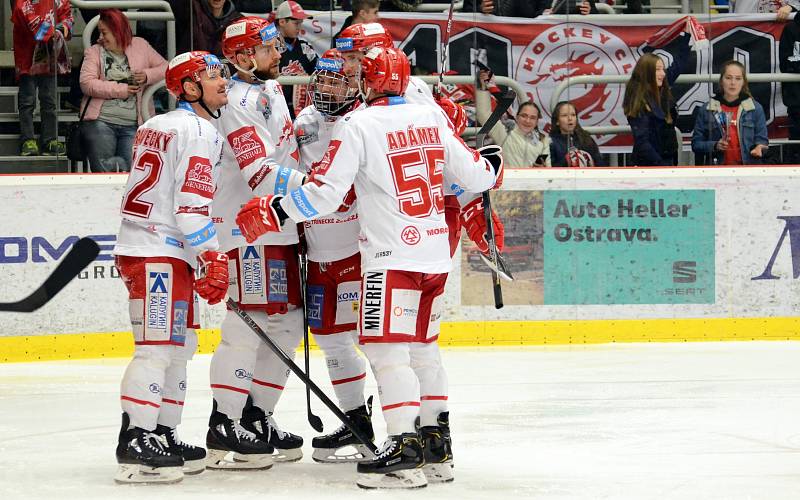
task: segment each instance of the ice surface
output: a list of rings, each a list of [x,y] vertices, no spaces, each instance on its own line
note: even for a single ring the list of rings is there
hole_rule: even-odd
[[[0,498],[105,498],[149,500],[163,498],[294,498],[298,499],[387,498],[483,499],[488,498],[560,498],[700,499],[717,498],[800,499],[800,343],[787,342],[741,343],[647,344],[498,349],[451,349],[443,352],[449,375],[456,482],[420,490],[400,492],[364,492],[356,487],[353,465],[324,465],[311,462],[310,442],[315,432],[306,423],[304,390],[296,378],[291,378],[276,415],[280,426],[306,437],[305,456],[300,463],[280,465],[263,472],[207,472],[171,486],[119,486],[111,480],[116,468],[114,454],[119,422],[119,382],[128,360],[122,359],[0,365]],[[197,356],[189,365],[189,390],[180,434],[188,443],[203,444],[211,397],[208,381],[209,356]],[[312,375],[332,395],[321,355],[312,358]],[[317,401],[313,405],[329,432],[339,425],[333,416]],[[375,424],[382,440],[384,425],[378,411]],[[369,394],[377,394],[372,377],[368,381]]]

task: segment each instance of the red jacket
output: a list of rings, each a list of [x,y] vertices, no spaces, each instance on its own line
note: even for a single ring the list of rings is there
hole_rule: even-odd
[[[13,43],[15,63],[17,71],[17,76],[28,74],[32,64],[33,52],[37,41],[49,41],[57,28],[65,27],[67,34],[66,38],[70,38],[74,20],[72,14],[69,0],[17,0],[12,14],[13,30]]]

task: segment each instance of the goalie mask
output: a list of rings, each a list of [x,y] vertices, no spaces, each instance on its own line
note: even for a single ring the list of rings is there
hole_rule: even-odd
[[[315,108],[324,115],[329,116],[341,115],[350,109],[357,96],[357,89],[349,86],[348,78],[343,71],[343,62],[339,53],[334,49],[326,51],[318,60],[308,88],[309,96]]]

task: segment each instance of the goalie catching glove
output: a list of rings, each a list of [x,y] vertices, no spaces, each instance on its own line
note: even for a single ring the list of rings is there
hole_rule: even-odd
[[[199,277],[195,281],[195,287],[198,294],[211,305],[218,303],[225,297],[228,289],[229,274],[228,269],[228,256],[224,253],[208,250],[198,255],[198,261]]]
[[[504,161],[502,155],[502,147],[495,145],[490,145],[479,148],[477,151],[481,156],[485,160],[490,164],[494,171],[496,178],[496,182],[492,189],[497,189],[502,185],[504,170]]]
[[[252,243],[259,237],[269,232],[281,232],[281,222],[287,218],[279,205],[282,196],[268,195],[266,196],[253,198],[241,208],[236,218],[236,222],[247,242]],[[283,217],[279,217],[279,209]]]
[[[461,213],[461,221],[469,237],[476,245],[481,252],[485,254],[489,251],[488,243],[485,237],[487,229],[483,199],[479,196],[464,207]],[[495,243],[498,251],[501,252],[504,247],[504,227],[499,217],[496,212],[492,211],[492,217]]]

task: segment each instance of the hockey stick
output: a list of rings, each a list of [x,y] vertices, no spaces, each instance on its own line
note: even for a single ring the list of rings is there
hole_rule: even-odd
[[[300,268],[301,293],[303,305],[303,332],[304,350],[305,372],[306,376],[310,377],[309,340],[309,329],[307,299],[307,260],[306,253],[301,250],[299,254]],[[310,390],[307,384],[306,387],[307,417],[309,423],[313,429],[319,432],[323,432],[323,424],[319,416],[315,415],[312,411],[311,407]]]
[[[451,0],[449,8],[445,36],[442,43],[441,49],[442,50],[438,83],[434,90],[434,96],[438,96],[441,95],[441,88],[443,84],[443,80],[446,62],[449,55],[449,40],[452,26],[452,22],[454,11],[455,0]]]
[[[19,312],[29,313],[36,310],[51,300],[57,294],[89,264],[96,258],[101,250],[95,241],[89,238],[80,238],[73,246],[69,252],[40,287],[21,301],[0,303],[0,311]]]
[[[370,450],[375,455],[377,455],[377,449],[373,443],[363,434],[359,428],[351,423],[350,420],[300,368],[297,364],[293,362],[273,340],[269,338],[262,328],[245,312],[240,309],[236,302],[229,298],[226,301],[227,306],[240,317],[255,334],[265,342],[269,349],[273,351],[280,359],[319,399],[353,434],[356,438]]]
[[[487,230],[486,238],[489,248],[489,259],[493,266],[491,270],[495,305],[497,310],[503,307],[502,289],[501,288],[499,269],[507,270],[509,268],[504,264],[499,264],[502,258],[498,252],[494,236],[491,202],[489,191],[482,193]],[[505,94],[501,96],[493,112],[480,129],[476,137],[476,145],[478,149],[484,146],[486,137],[499,120],[502,115],[508,110],[516,97],[516,93],[512,89],[508,89]]]

